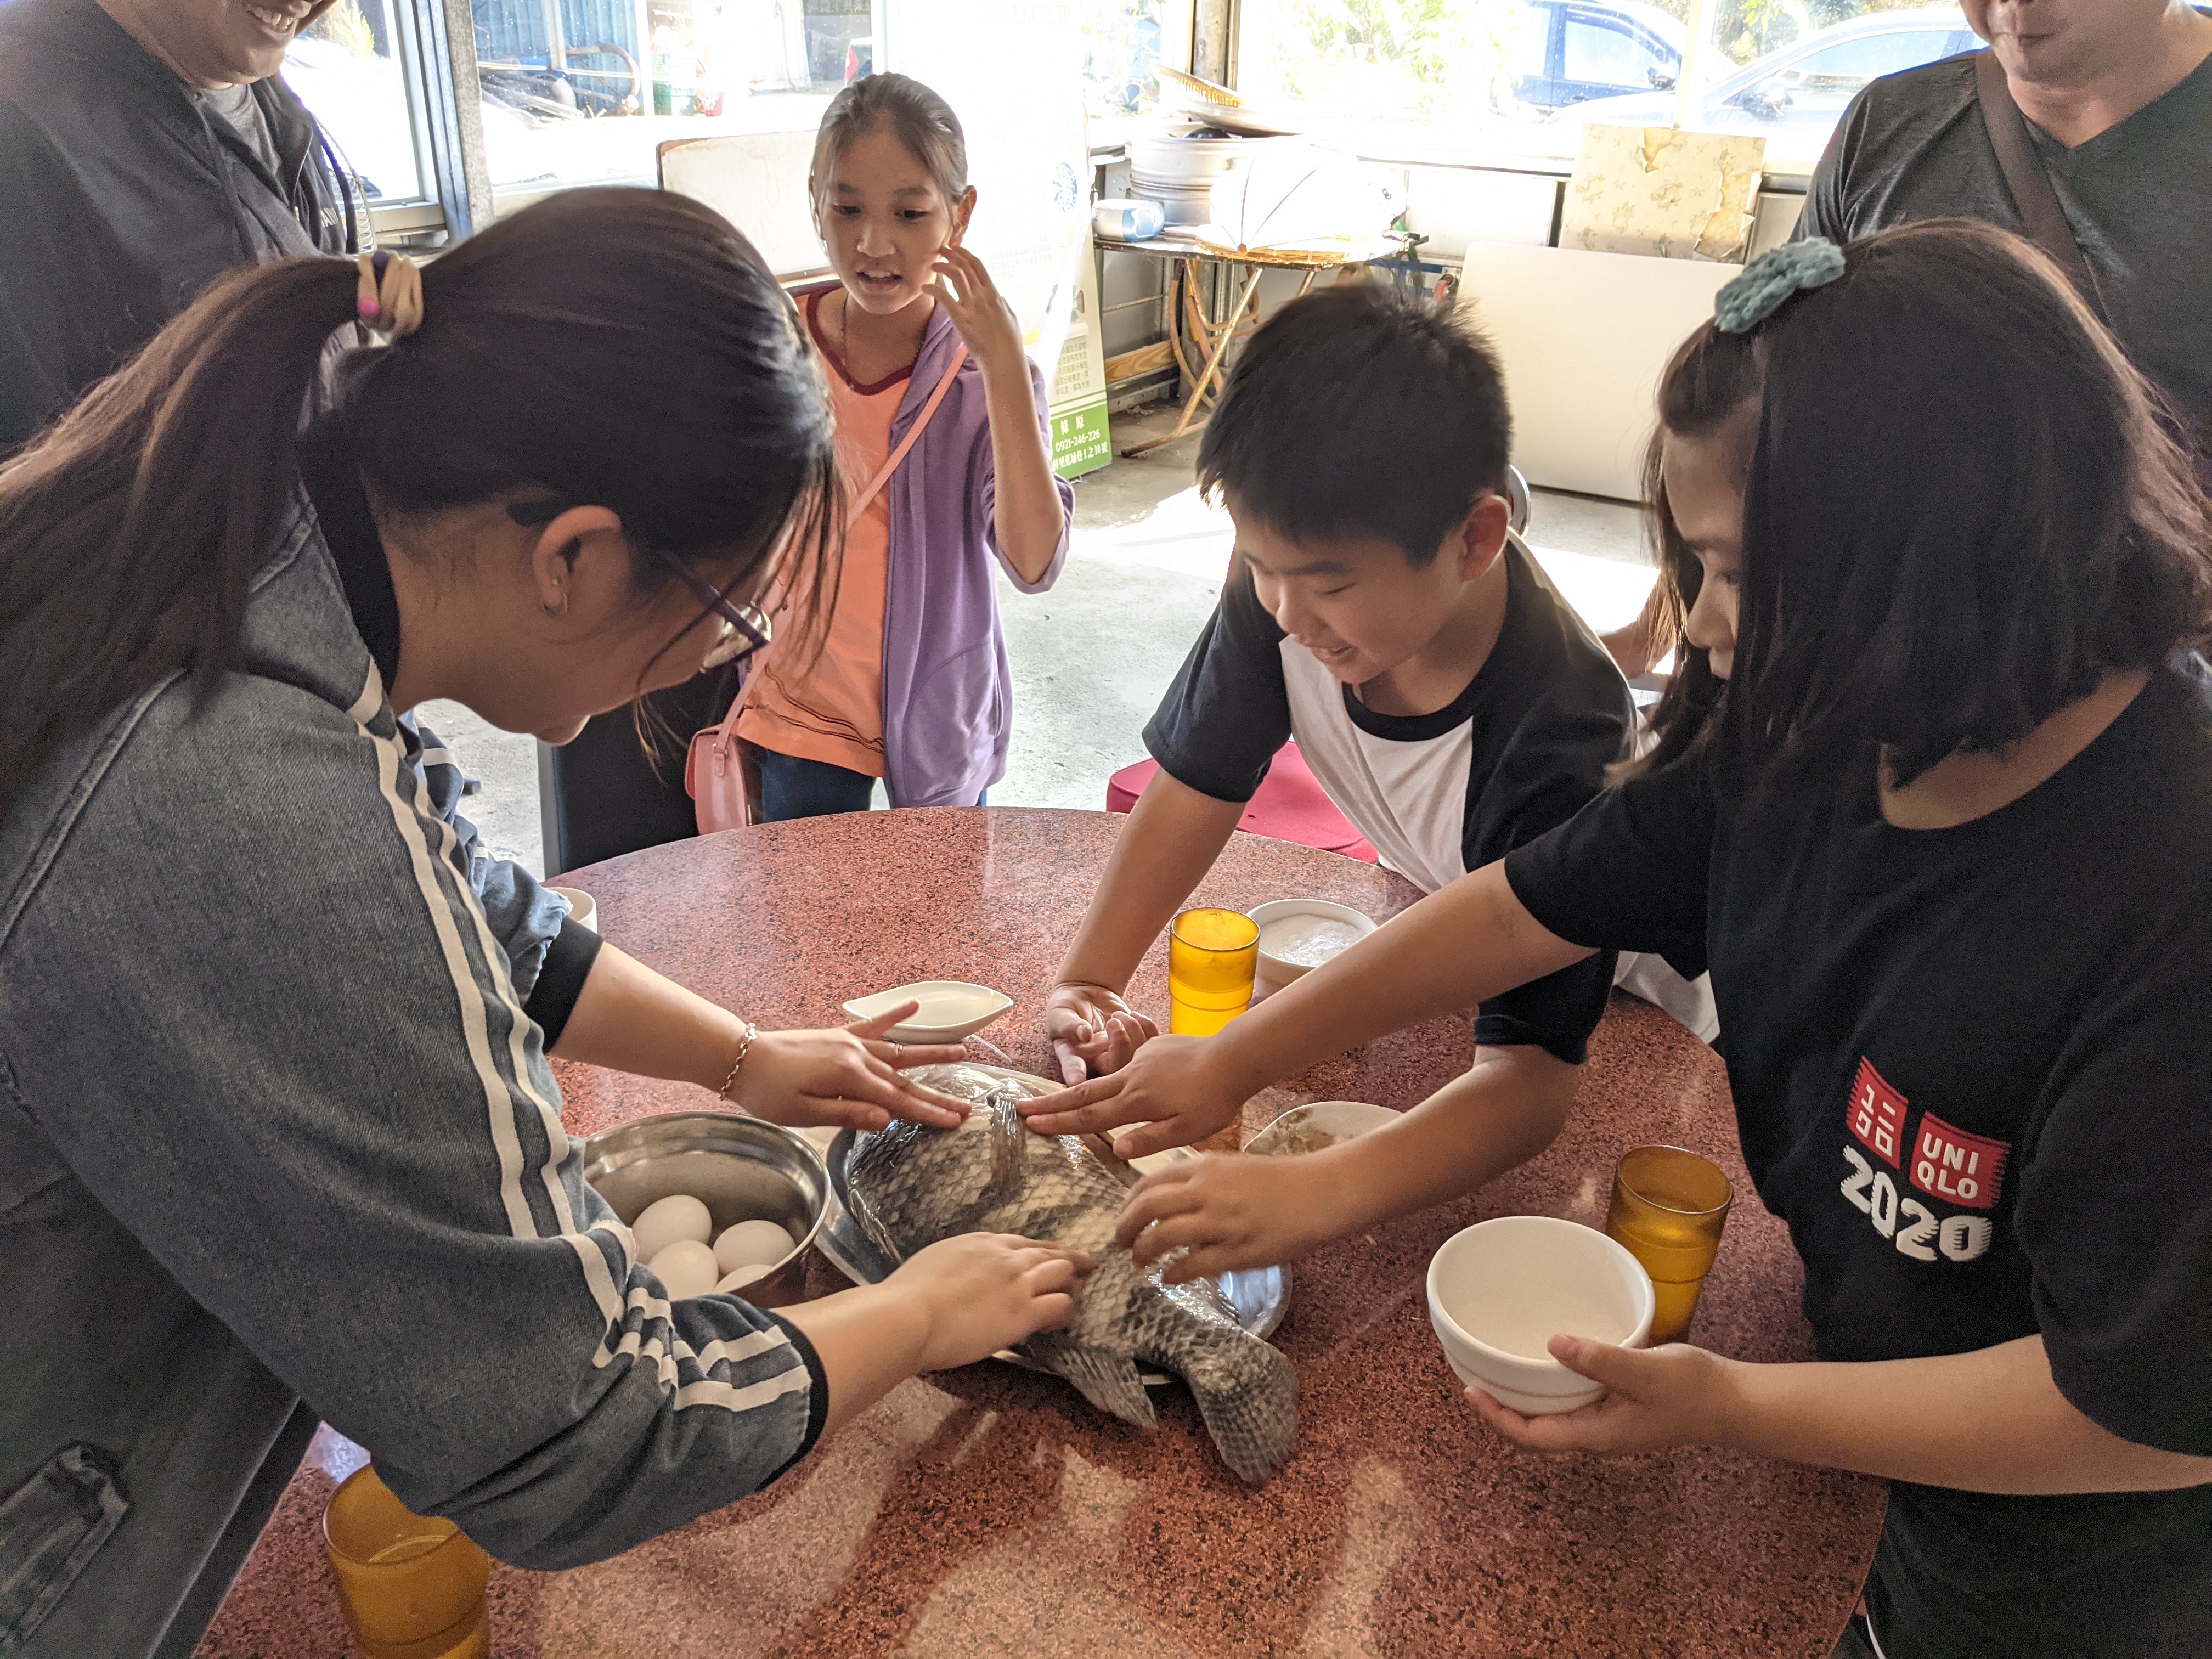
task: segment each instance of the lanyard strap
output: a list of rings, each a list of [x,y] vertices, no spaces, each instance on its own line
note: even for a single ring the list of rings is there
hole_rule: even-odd
[[[945,371],[907,434],[868,483],[852,497],[848,508],[848,519],[858,517],[884,487],[915,443],[948,393],[969,353],[964,343],[957,347]],[[746,703],[742,690],[714,730],[717,751],[735,739],[736,724]],[[745,678],[750,679],[750,663]]]
[[[848,510],[849,518],[857,518],[881,490],[922,434],[949,392],[969,353],[965,343],[958,345],[948,367],[903,439],[866,485],[852,496]]]

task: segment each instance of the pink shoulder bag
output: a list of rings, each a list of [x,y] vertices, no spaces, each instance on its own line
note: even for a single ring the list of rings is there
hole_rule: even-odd
[[[722,722],[697,732],[689,744],[684,787],[695,804],[698,831],[704,836],[753,823],[758,793],[758,768],[747,746],[735,731],[744,702],[742,689]],[[957,347],[944,374],[907,434],[878,471],[848,501],[848,520],[860,515],[883,489],[922,434],[946,396],[969,354],[964,344]]]

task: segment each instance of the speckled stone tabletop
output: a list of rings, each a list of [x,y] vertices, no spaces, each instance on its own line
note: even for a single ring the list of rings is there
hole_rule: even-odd
[[[1884,1499],[1878,1482],[1705,1449],[1611,1460],[1534,1457],[1497,1440],[1467,1407],[1428,1327],[1422,1284],[1428,1257],[1451,1232],[1492,1214],[1544,1212],[1601,1224],[1613,1163],[1627,1146],[1660,1139],[1698,1149],[1726,1168],[1741,1194],[1691,1338],[1750,1360],[1808,1358],[1798,1268],[1784,1230],[1749,1191],[1719,1061],[1662,1012],[1618,994],[1594,1041],[1573,1120],[1546,1155],[1471,1197],[1329,1246],[1296,1266],[1292,1310],[1276,1338],[1299,1372],[1299,1449],[1281,1475],[1255,1492],[1224,1469],[1179,1388],[1161,1393],[1161,1426],[1149,1436],[1102,1416],[1060,1380],[992,1363],[906,1382],[772,1488],[611,1561],[560,1574],[495,1569],[491,1589],[496,1659],[751,1659],[752,1656],[1826,1656],[1870,1562]],[[1124,819],[1083,811],[991,809],[874,812],[769,826],[667,846],[574,872],[612,943],[769,1027],[833,1024],[845,999],[920,978],[959,978],[1001,987],[1017,1007],[970,1046],[981,1059],[1046,1072],[1042,997]],[[198,1652],[199,1659],[336,1659],[346,1640],[319,1542],[321,1506],[362,1453],[325,1430]],[[1410,1107],[1469,1060],[1465,1022],[1440,1019],[1329,1060],[1249,1103],[1243,1133],[1306,1099],[1347,1097]],[[1236,908],[1290,895],[1328,897],[1383,919],[1417,896],[1399,878],[1348,859],[1240,833],[1196,897]],[[708,1104],[701,1091],[562,1064],[568,1127],[581,1136],[641,1115]],[[1139,1006],[1164,1011],[1164,951],[1156,948],[1133,988]],[[817,1290],[842,1282],[817,1264]]]

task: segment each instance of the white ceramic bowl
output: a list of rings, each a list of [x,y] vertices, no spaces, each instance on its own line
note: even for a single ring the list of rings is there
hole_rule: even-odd
[[[1293,898],[1267,902],[1245,913],[1265,932],[1269,924],[1296,915],[1312,915],[1346,923],[1355,928],[1361,939],[1375,931],[1376,925],[1371,919],[1352,907],[1318,899]],[[1263,942],[1255,968],[1255,1002],[1310,971],[1313,965],[1287,962],[1267,953]]]
[[[570,905],[570,918],[581,926],[596,933],[599,929],[595,899],[589,894],[575,889],[556,886],[548,889],[567,900]]]
[[[1553,1334],[1574,1334],[1625,1346],[1642,1346],[1648,1338],[1655,1312],[1654,1288],[1644,1268],[1623,1246],[1595,1229],[1555,1217],[1510,1216],[1485,1221],[1454,1235],[1434,1255],[1426,1274],[1426,1293],[1431,1323],[1452,1369],[1465,1384],[1482,1387],[1504,1404],[1528,1415],[1563,1413],[1592,1402],[1604,1392],[1603,1387],[1566,1369],[1547,1355],[1547,1344]]]
[[[909,983],[842,1004],[848,1017],[859,1021],[877,1017],[908,1000],[918,1001],[921,1006],[909,1019],[890,1029],[888,1040],[913,1044],[956,1042],[991,1024],[1013,1006],[1012,1000],[992,988],[966,982],[932,981]]]
[[[1330,1101],[1311,1103],[1289,1109],[1254,1136],[1243,1148],[1247,1152],[1270,1156],[1321,1149],[1319,1145],[1302,1145],[1327,1137],[1333,1145],[1355,1139],[1397,1119],[1402,1115],[1388,1108],[1361,1102]]]

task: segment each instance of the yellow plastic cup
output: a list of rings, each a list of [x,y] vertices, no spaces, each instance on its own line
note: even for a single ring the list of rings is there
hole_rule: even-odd
[[[451,1521],[416,1516],[392,1495],[370,1466],[357,1471],[334,1492],[323,1520],[326,1553],[338,1589],[342,1609],[359,1659],[489,1659],[488,1555]]]
[[[1691,1325],[1704,1281],[1715,1261],[1733,1199],[1733,1188],[1722,1170],[1705,1158],[1679,1147],[1656,1146],[1633,1148],[1619,1161],[1604,1231],[1633,1254],[1653,1280],[1656,1308],[1649,1340],[1653,1346],[1682,1340]]]
[[[1171,924],[1170,943],[1170,1031],[1177,1034],[1207,1036],[1218,1031],[1250,1006],[1258,958],[1259,926],[1247,915],[1224,908],[1197,908],[1178,915]]]

